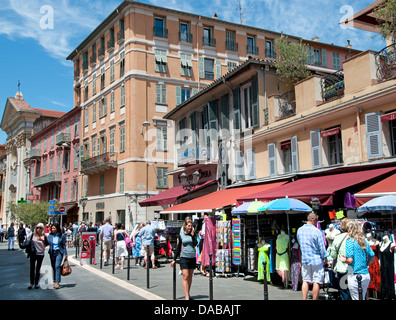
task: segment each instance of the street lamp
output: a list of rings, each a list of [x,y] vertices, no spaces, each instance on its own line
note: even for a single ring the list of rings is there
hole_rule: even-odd
[[[198,182],[200,177],[200,173],[196,170],[192,175],[192,179],[188,179],[188,178],[187,174],[183,172],[180,176],[180,178],[181,184],[184,190],[188,191],[188,200],[190,200],[190,193],[196,186]]]
[[[83,215],[82,219],[84,219],[85,212],[85,208],[87,204],[87,199],[85,196],[84,198],[80,198],[79,200],[79,204],[83,207]]]

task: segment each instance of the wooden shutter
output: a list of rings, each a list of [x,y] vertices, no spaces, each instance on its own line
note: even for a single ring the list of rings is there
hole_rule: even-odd
[[[221,128],[226,130],[229,131],[229,95],[224,95],[226,96],[221,97]]]
[[[222,76],[221,71],[221,61],[220,59],[216,59],[215,61],[216,71],[216,76],[215,78],[217,79],[221,77]]]
[[[234,131],[235,131],[239,132],[241,128],[241,121],[240,102],[240,93],[239,88],[234,88],[236,89],[233,89],[233,127]]]
[[[297,136],[293,136],[291,139],[291,148],[292,166],[292,170],[293,172],[297,172],[299,170],[298,151],[298,145]]]
[[[321,149],[321,143],[320,130],[315,130],[310,132],[311,148],[312,165],[312,169],[322,168]]]
[[[321,54],[322,66],[327,67],[327,60],[326,49],[321,49]]]
[[[199,77],[201,78],[205,78],[204,62],[204,57],[201,57],[200,55],[199,60]]]
[[[365,115],[366,126],[367,148],[368,159],[373,159],[378,158],[383,156],[382,147],[382,129],[381,125],[380,112],[370,113]]]
[[[235,150],[235,177],[236,181],[242,181],[245,179],[244,172],[244,154],[242,150]]]
[[[251,124],[254,128],[259,126],[259,115],[258,96],[258,81],[257,76],[252,82],[250,89],[250,93],[251,113]]]
[[[276,160],[276,145],[275,143],[271,143],[269,144],[268,145],[268,150],[269,168],[269,175],[271,176],[275,176],[277,175]]]
[[[176,106],[180,104],[181,104],[182,100],[181,95],[181,88],[180,86],[176,86],[175,88],[176,102]]]
[[[246,154],[247,172],[247,179],[255,179],[256,177],[255,158],[255,148],[246,150]]]

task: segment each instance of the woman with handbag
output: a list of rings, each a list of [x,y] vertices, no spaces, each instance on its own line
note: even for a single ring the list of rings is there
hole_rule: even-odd
[[[44,224],[38,223],[34,231],[31,235],[27,240],[26,246],[26,250],[28,253],[28,257],[30,257],[30,284],[28,288],[32,290],[33,284],[37,290],[39,288],[38,281],[39,283],[41,265],[44,258],[44,254],[45,248],[48,244],[48,240],[44,233]]]
[[[51,227],[50,233],[48,236],[48,241],[50,246],[49,251],[50,258],[53,271],[53,280],[54,284],[52,288],[59,289],[59,285],[61,281],[61,277],[62,265],[63,258],[67,259],[66,236],[62,233],[62,229],[60,228],[59,224],[53,224]]]
[[[125,239],[129,236],[125,229],[124,225],[120,223],[116,223],[116,230],[114,234],[115,248],[116,248],[115,261],[116,264],[115,269],[119,269],[123,270],[124,268],[124,263],[125,257],[129,256],[128,255],[128,251],[126,245]],[[121,259],[121,268],[119,262]]]

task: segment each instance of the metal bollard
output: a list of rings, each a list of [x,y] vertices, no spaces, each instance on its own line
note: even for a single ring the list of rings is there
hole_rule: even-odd
[[[150,260],[149,253],[149,246],[146,246],[146,261],[147,277],[147,288],[148,290],[150,286],[149,283],[150,279],[149,272],[149,258]]]
[[[358,288],[359,300],[363,300],[363,296],[362,281],[362,277],[359,273],[356,277],[356,278],[358,282]]]
[[[101,241],[100,256],[100,269],[102,269],[103,257],[103,238],[101,238],[101,239],[100,243]]]
[[[173,300],[176,300],[176,261],[173,266]]]
[[[266,260],[263,261],[264,273],[264,300],[268,300],[268,289],[267,276],[267,272],[266,268],[267,262]]]
[[[209,274],[210,272],[209,281],[209,300],[213,300],[213,280],[212,263],[212,253],[210,253],[209,256],[210,265],[209,266]]]
[[[113,257],[112,270],[113,275],[115,272],[115,256],[116,244],[114,240],[112,240],[113,253]]]
[[[131,251],[130,253],[131,248],[128,248],[128,261],[127,266],[128,264],[127,271],[127,280],[130,280],[130,257]]]

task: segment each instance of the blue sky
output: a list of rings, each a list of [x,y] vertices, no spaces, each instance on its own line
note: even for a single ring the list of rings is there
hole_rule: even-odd
[[[21,83],[21,90],[25,99],[32,107],[69,112],[73,106],[73,65],[65,59],[123,0],[0,0],[0,59],[3,63],[0,74],[0,112],[2,117],[7,98],[16,95],[18,79]],[[165,7],[211,17],[215,12],[219,19],[238,23],[242,20],[243,24],[309,39],[318,36],[321,42],[326,42],[345,47],[349,39],[354,49],[365,50],[381,50],[386,43],[376,34],[349,28],[343,28],[338,24],[341,19],[358,12],[375,0],[352,0],[348,2],[344,0],[216,0],[168,0]],[[141,0],[141,2],[164,7],[163,0]],[[6,142],[6,134],[0,130],[0,145]]]

